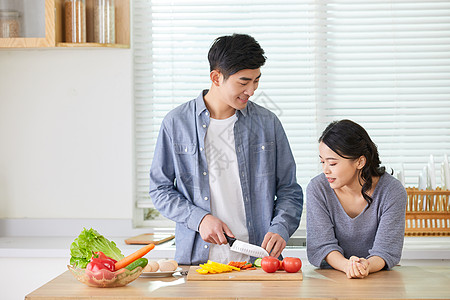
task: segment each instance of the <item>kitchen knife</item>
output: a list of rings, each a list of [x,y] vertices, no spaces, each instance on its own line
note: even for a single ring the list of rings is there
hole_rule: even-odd
[[[230,250],[236,252],[237,252],[258,258],[260,257],[262,258],[266,256],[269,256],[269,254],[264,248],[235,239],[224,234],[230,246]]]

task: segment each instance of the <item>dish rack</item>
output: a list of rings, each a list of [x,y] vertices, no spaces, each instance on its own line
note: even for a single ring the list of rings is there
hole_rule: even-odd
[[[420,190],[416,188],[406,188],[408,197],[407,204],[405,224],[405,236],[450,236],[450,190],[443,190],[439,188],[435,190]]]

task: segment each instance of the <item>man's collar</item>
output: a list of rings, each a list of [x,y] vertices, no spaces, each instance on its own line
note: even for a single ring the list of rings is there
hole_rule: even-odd
[[[247,104],[242,110],[239,110],[244,117],[246,117],[248,112],[248,101]]]
[[[203,111],[207,109],[204,100],[204,96],[206,95],[209,90],[205,89],[207,90],[203,90],[200,94],[196,99],[196,108],[197,116],[199,116]]]

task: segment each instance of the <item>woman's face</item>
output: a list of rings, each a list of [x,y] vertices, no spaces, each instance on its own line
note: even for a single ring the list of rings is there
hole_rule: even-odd
[[[322,142],[320,142],[319,147],[320,156],[320,161],[322,165],[323,172],[326,176],[329,183],[332,189],[339,189],[345,186],[349,186],[360,185],[358,180],[359,172],[364,165],[365,161],[365,157],[363,156],[358,159],[347,159],[340,156],[332,150],[325,144]]]

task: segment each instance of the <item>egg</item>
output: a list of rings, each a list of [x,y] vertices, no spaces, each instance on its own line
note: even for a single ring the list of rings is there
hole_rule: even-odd
[[[143,272],[152,272],[152,266],[149,264],[148,264],[144,267]]]
[[[174,265],[175,269],[178,268],[178,264],[175,260],[171,259],[167,260],[172,263]]]
[[[159,267],[162,272],[175,271],[176,267],[171,261],[167,260],[160,260],[158,261]]]
[[[159,270],[159,266],[158,262],[154,261],[149,261],[147,265],[144,269],[144,272],[155,272]]]

